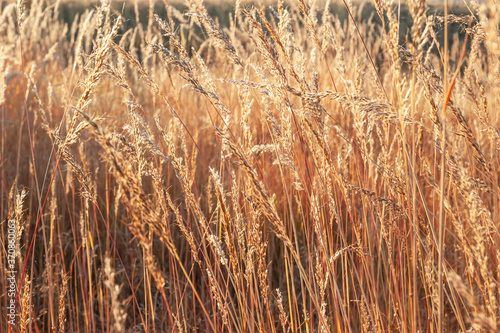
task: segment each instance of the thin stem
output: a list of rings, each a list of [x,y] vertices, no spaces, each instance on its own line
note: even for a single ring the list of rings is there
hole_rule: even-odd
[[[440,202],[439,225],[439,238],[438,249],[439,253],[438,268],[438,290],[439,298],[438,321],[438,332],[443,332],[443,318],[444,314],[443,293],[443,275],[444,267],[443,267],[445,222],[444,203],[445,164],[446,146],[446,118],[447,96],[444,95],[442,115],[442,144],[441,167],[440,192]],[[448,0],[445,0],[444,5],[444,54],[443,87],[444,92],[448,91],[447,73],[448,71]]]

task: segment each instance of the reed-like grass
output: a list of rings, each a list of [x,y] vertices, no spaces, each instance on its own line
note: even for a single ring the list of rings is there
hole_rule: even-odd
[[[494,0],[466,3],[466,15],[436,14],[425,1],[409,0],[402,10],[397,2],[378,0],[370,5],[348,1],[332,4],[343,11],[332,11],[329,2],[236,2],[229,17],[212,17],[202,0],[187,0],[183,8],[164,1],[164,15],[155,15],[154,2],[149,2],[147,19],[142,23],[138,2],[125,4],[134,8],[134,24],[106,0],[66,22],[60,18],[60,4],[35,0],[26,6],[22,1],[5,5],[0,16],[0,201],[2,254],[0,258],[1,332],[495,332],[499,330],[500,282],[500,121],[497,110],[500,93],[500,5]],[[7,220],[14,220],[17,292],[13,299],[8,292]],[[14,326],[8,324],[7,307],[14,298],[18,315]]]

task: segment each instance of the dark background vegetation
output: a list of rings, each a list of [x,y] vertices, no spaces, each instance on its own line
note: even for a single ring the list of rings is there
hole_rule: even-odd
[[[223,1],[210,1],[205,4],[210,16],[218,20],[221,27],[228,27],[231,15],[234,17],[234,3]],[[63,1],[59,6],[59,10],[60,18],[69,23],[73,22],[74,18],[78,15],[82,14],[85,10],[98,7],[99,2],[95,2]],[[116,15],[121,14],[125,19],[124,29],[128,29],[137,25],[133,1],[116,1],[111,3],[113,11]],[[407,4],[403,3],[399,6],[397,2],[394,3],[394,11],[400,15],[400,40],[403,45],[407,35],[408,28],[410,28],[412,23]],[[380,26],[381,21],[377,14],[374,6],[372,2],[354,2],[355,10],[361,9],[361,15],[355,15],[358,20],[363,21],[372,20]],[[330,3],[331,13],[338,16],[341,21],[345,21],[348,17],[348,13],[343,2]],[[139,18],[140,22],[143,26],[147,25],[149,14],[149,4],[146,2],[138,2]],[[468,9],[464,4],[454,4],[449,6],[449,13],[458,16],[471,15]],[[450,37],[450,43],[454,37],[455,33],[459,33],[459,38],[463,39],[464,35],[463,28],[456,24],[449,25]],[[443,14],[443,7],[442,3],[434,3],[429,6],[429,14],[437,16]],[[154,5],[154,12],[161,17],[166,17],[165,2],[156,1]],[[168,2],[182,13],[187,13],[188,9],[185,3],[175,2]],[[242,7],[258,6],[258,2],[247,1],[242,4]],[[325,4],[317,3],[318,15],[318,20],[321,20],[322,7]],[[438,39],[441,43],[443,39],[443,29],[438,31]],[[275,3],[269,2],[263,6],[270,6],[275,5]],[[8,3],[2,1],[1,4],[2,9]],[[270,9],[268,15],[272,15]]]

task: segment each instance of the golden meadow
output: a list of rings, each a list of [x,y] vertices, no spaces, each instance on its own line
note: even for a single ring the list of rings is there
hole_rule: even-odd
[[[459,15],[443,6],[431,7],[425,1],[356,3],[303,2],[209,3],[193,0],[182,3],[101,3],[83,6],[65,19],[66,4],[37,1],[2,4],[0,18],[0,207],[1,221],[0,292],[2,332],[494,332],[499,330],[500,282],[499,188],[500,4],[493,0],[461,4]],[[9,221],[14,221],[15,260],[8,256]],[[9,325],[8,306],[14,300],[16,307],[15,325]],[[15,293],[9,293],[9,277],[15,276]]]

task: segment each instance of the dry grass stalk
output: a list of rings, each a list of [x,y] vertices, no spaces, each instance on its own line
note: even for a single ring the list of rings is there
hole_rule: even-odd
[[[47,6],[43,1],[5,5],[0,16],[0,193],[0,215],[14,221],[15,269],[28,263],[19,296],[22,331],[105,331],[312,332],[463,331],[496,331],[500,317],[499,182],[500,119],[494,111],[500,97],[498,7],[494,1],[468,4],[463,13],[441,17],[427,1],[410,1],[407,8],[390,1],[375,1],[374,6],[346,2],[339,8],[349,16],[345,21],[336,3],[278,1],[267,8],[262,0],[254,8],[237,0],[227,21],[224,13],[212,16],[213,4],[197,0],[186,0],[187,16],[176,2],[165,1],[165,18],[152,1],[134,3],[131,17],[122,18],[111,1],[103,0],[95,10],[81,11],[71,23],[60,20],[62,2]],[[443,25],[450,29],[450,47],[439,35]],[[460,55],[465,33],[470,39],[470,52]],[[1,227],[0,240],[8,244],[8,228]],[[455,71],[452,94],[446,76]],[[366,14],[374,8],[382,23]],[[7,282],[8,272],[0,269],[0,279]],[[0,295],[10,291],[0,283]],[[26,102],[26,112],[17,112]],[[111,266],[121,267],[118,275]]]

